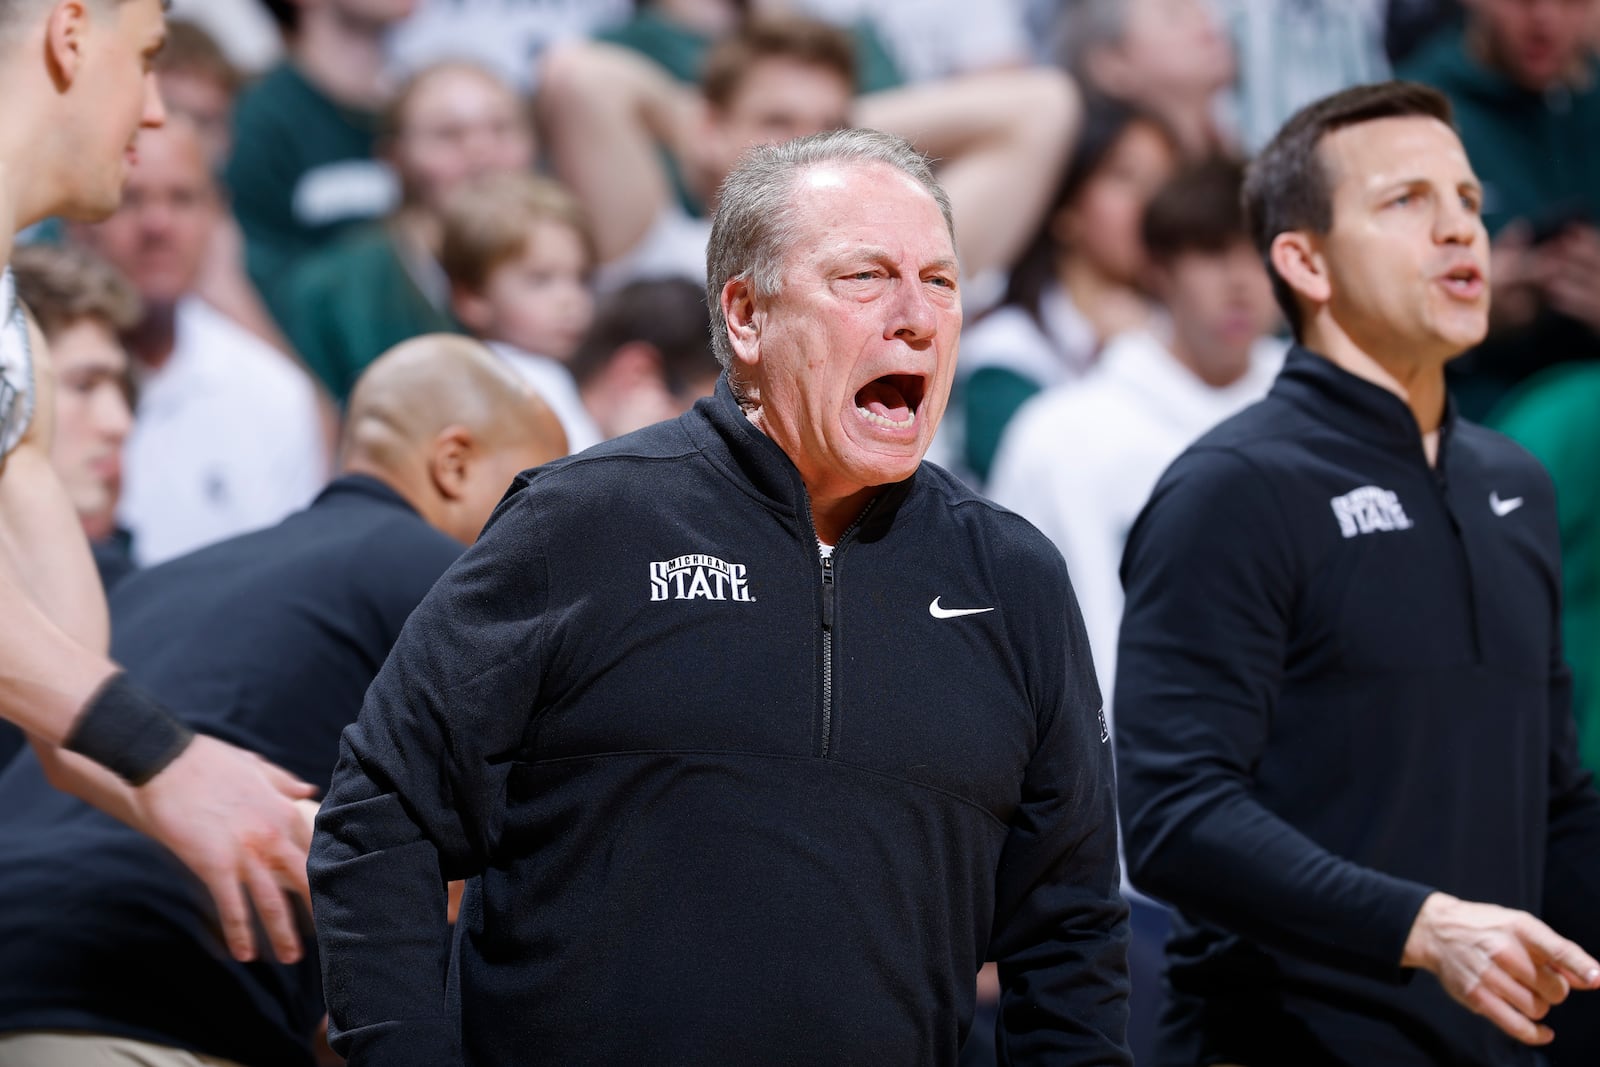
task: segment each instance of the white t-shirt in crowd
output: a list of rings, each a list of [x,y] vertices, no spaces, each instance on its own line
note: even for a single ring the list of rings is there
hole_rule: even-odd
[[[799,0],[794,6],[802,12],[844,27],[861,20],[871,22],[903,77],[909,82],[930,81],[997,66],[1025,65],[1033,60],[1033,51],[1026,31],[1021,0],[855,0]]]
[[[421,0],[415,12],[392,32],[388,52],[399,73],[409,73],[443,59],[471,59],[495,70],[510,83],[528,91],[537,84],[537,64],[544,50],[556,41],[590,36],[599,31],[627,20],[634,8],[630,0]]]
[[[1127,534],[1163,471],[1193,440],[1266,393],[1281,366],[1286,344],[1265,338],[1253,346],[1250,369],[1237,381],[1221,389],[1207,385],[1176,359],[1156,336],[1139,330],[1121,335],[1109,342],[1098,364],[1085,377],[1045,391],[1026,402],[1005,430],[991,472],[987,495],[1031,521],[1054,542],[1063,555],[1086,628],[1109,722],[1123,595],[1118,571]]]
[[[135,422],[125,447],[119,520],[133,535],[133,554],[140,565],[152,565],[222,539],[275,523],[308,503],[327,481],[329,463],[314,389],[308,376],[285,356],[196,297],[188,297],[177,306],[175,349],[165,364],[142,379]]]
[[[601,432],[582,401],[571,372],[565,365],[551,357],[531,353],[503,342],[489,342],[488,347],[519,374],[545,402],[560,421],[567,438],[569,454],[579,452],[604,440]]]

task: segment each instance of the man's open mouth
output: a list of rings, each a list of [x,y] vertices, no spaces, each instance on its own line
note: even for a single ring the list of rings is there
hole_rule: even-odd
[[[858,412],[869,422],[888,429],[903,430],[915,425],[916,413],[924,395],[926,381],[922,376],[910,374],[889,374],[873,380],[860,389],[855,397]]]
[[[1484,288],[1482,271],[1476,265],[1469,263],[1462,263],[1447,271],[1443,276],[1443,284],[1455,295],[1469,298],[1476,297]]]

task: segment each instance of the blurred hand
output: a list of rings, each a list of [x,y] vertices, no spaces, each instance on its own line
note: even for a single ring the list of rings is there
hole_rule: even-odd
[[[1496,328],[1513,328],[1525,325],[1532,321],[1539,309],[1542,282],[1547,272],[1538,249],[1531,243],[1532,232],[1526,221],[1518,220],[1504,226],[1491,245],[1490,256],[1491,314]]]
[[[1573,225],[1538,250],[1542,268],[1541,290],[1548,305],[1555,310],[1585,324],[1592,330],[1600,334],[1600,231],[1588,225]]]
[[[1531,914],[1494,905],[1468,902],[1437,892],[1428,897],[1419,912],[1405,946],[1402,966],[1423,968],[1436,975],[1448,993],[1467,1008],[1489,1019],[1507,1034],[1529,1045],[1546,1045],[1554,1036],[1550,1028],[1540,1023],[1552,1006],[1563,1002],[1571,989],[1600,989],[1600,964],[1574,943],[1563,938]]]
[[[296,803],[310,797],[315,788],[251,753],[204,735],[197,735],[182,755],[147,784],[134,791],[141,827],[164,844],[200,878],[215,899],[228,949],[242,962],[255,958],[255,947],[246,890],[281,962],[297,962],[301,952],[294,912],[283,892],[286,888],[310,902],[305,868],[311,836],[310,816]]]

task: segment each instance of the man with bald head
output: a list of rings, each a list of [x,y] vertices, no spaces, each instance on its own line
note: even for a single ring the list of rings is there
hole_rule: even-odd
[[[269,529],[221,543],[129,578],[112,596],[113,650],[133,678],[166,702],[188,724],[260,753],[310,782],[326,787],[337,753],[339,736],[414,605],[478,531],[517,472],[565,454],[565,438],[550,410],[476,341],[427,335],[398,347],[372,365],[353,395],[341,474],[308,509]],[[166,1067],[218,1062],[271,1067],[311,1063],[311,1041],[323,1014],[316,959],[295,966],[241,965],[230,959],[216,937],[214,911],[175,863],[145,838],[45,785],[36,761],[25,755],[0,780],[0,1042],[0,1067],[129,1062]]]
[[[233,535],[268,526],[307,504],[326,480],[329,467],[313,381],[292,360],[197,295],[196,289],[224,209],[198,128],[185,116],[172,116],[163,128],[142,133],[121,206],[108,220],[74,232],[135,284],[144,306],[143,320],[125,335],[140,396],[135,424],[125,449],[120,522],[132,535],[132,551],[139,564],[151,565]]]
[[[56,783],[154,836],[201,876],[217,901],[230,949],[244,960],[257,951],[247,899],[256,906],[280,958],[295,959],[300,952],[292,915],[273,874],[294,875],[306,828],[293,803],[311,788],[253,756],[206,736],[196,737],[131,683],[107,657],[108,622],[105,602],[77,515],[50,462],[54,377],[44,340],[17,303],[9,268],[0,275],[0,715],[25,729]],[[103,217],[116,207],[138,130],[159,127],[165,119],[150,67],[166,32],[160,0],[0,0],[0,91],[7,113],[0,131],[0,263],[9,262],[14,231],[55,215],[84,220]]]
[[[849,129],[753,151],[724,184],[707,259],[714,345],[724,371],[716,392],[686,413],[521,476],[482,536],[419,605],[346,734],[308,864],[335,1046],[354,1067],[516,1067],[533,1061],[566,1064],[953,1067],[973,1022],[978,967],[993,958],[1002,984],[997,1049],[1005,1065],[1126,1067],[1126,907],[1119,894],[1111,757],[1086,637],[1061,558],[1041,533],[922,460],[947,404],[962,314],[950,200],[925,158],[899,137]],[[454,953],[444,927],[444,879],[467,879]]]

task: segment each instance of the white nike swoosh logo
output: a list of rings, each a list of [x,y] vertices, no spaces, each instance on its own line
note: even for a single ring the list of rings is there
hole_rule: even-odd
[[[1524,502],[1522,496],[1505,500],[1500,499],[1497,492],[1492,492],[1490,498],[1491,508],[1496,516],[1503,517],[1521,507]]]
[[[994,611],[993,607],[965,609],[947,609],[940,606],[940,597],[936,597],[929,606],[929,612],[935,619],[946,619],[974,615]]]

